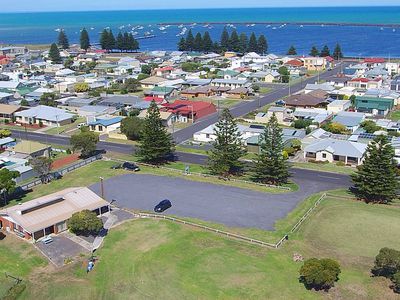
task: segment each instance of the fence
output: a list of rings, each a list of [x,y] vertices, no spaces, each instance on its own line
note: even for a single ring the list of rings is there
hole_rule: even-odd
[[[216,233],[220,234],[254,244],[258,244],[259,245],[277,249],[282,245],[284,241],[288,239],[288,234],[286,234],[275,244],[262,241],[244,236],[222,230],[220,230],[207,226],[183,220],[177,218],[164,215],[153,214],[147,213],[135,213],[140,217],[144,217],[158,219],[162,219],[171,221],[199,228]],[[294,233],[309,216],[316,207],[320,204],[322,200],[326,198],[325,192],[314,204],[299,220],[292,228],[289,233]]]
[[[93,162],[102,158],[102,154],[98,154],[98,155],[90,157],[90,158],[80,161],[77,162],[69,166],[64,167],[52,173],[56,176],[60,175],[62,176],[76,169],[89,164]],[[18,189],[24,191],[30,190],[32,188],[38,185],[42,184],[42,183],[41,179],[34,179],[34,180],[28,183],[19,186]]]

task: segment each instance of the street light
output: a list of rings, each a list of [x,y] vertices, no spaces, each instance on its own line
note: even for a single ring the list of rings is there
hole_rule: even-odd
[[[104,179],[103,177],[99,177],[100,179],[101,192],[101,196],[104,200],[105,199],[104,190]]]

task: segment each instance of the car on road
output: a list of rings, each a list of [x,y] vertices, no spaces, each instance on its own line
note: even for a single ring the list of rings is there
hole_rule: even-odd
[[[122,169],[136,172],[139,171],[140,171],[140,167],[137,165],[133,163],[129,162],[123,162],[125,163],[115,165],[110,168],[113,169]]]
[[[154,207],[154,211],[158,213],[164,212],[166,210],[172,206],[171,201],[167,199],[165,199],[163,200]]]

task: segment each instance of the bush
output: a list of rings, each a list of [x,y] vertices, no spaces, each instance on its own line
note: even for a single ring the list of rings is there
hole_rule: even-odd
[[[380,249],[379,253],[376,257],[374,266],[371,271],[374,276],[382,276],[391,279],[392,283],[393,283],[392,288],[396,293],[400,293],[400,251],[392,249],[386,247],[381,249]]]
[[[345,163],[341,161],[340,161],[335,164],[338,166],[345,166]]]
[[[293,127],[295,127],[297,129],[301,129],[309,127],[312,123],[312,121],[310,120],[303,119],[299,119],[293,122]]]
[[[103,227],[103,223],[101,219],[97,217],[95,213],[91,211],[87,210],[83,210],[83,211],[75,213],[72,216],[68,221],[68,229],[72,232],[78,235],[82,234],[83,235],[97,234]]]
[[[6,119],[4,121],[5,124],[9,124],[10,122],[10,120]]]
[[[15,300],[19,298],[26,288],[26,287],[25,283],[17,283],[8,290],[6,294],[2,299],[3,300]]]
[[[322,259],[313,258],[306,260],[300,270],[300,281],[304,284],[307,289],[324,290],[328,290],[335,285],[333,284],[338,280],[338,276],[340,273],[340,266],[338,262],[332,259]]]
[[[43,122],[41,121],[39,121],[39,127],[43,128],[41,127],[43,127]]]

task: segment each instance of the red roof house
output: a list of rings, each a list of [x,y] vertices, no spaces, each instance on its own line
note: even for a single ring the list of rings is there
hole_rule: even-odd
[[[384,63],[385,61],[385,59],[383,58],[365,58],[364,61],[364,63],[371,64],[375,64]]]
[[[207,116],[216,112],[216,108],[214,104],[209,102],[201,101],[176,100],[174,103],[167,103],[163,104],[163,108],[160,110],[170,112],[176,115],[177,119],[182,122],[190,122],[193,117],[193,122],[199,119]]]
[[[284,64],[286,65],[294,67],[301,67],[305,64],[300,60],[296,59],[293,59],[288,61]]]

